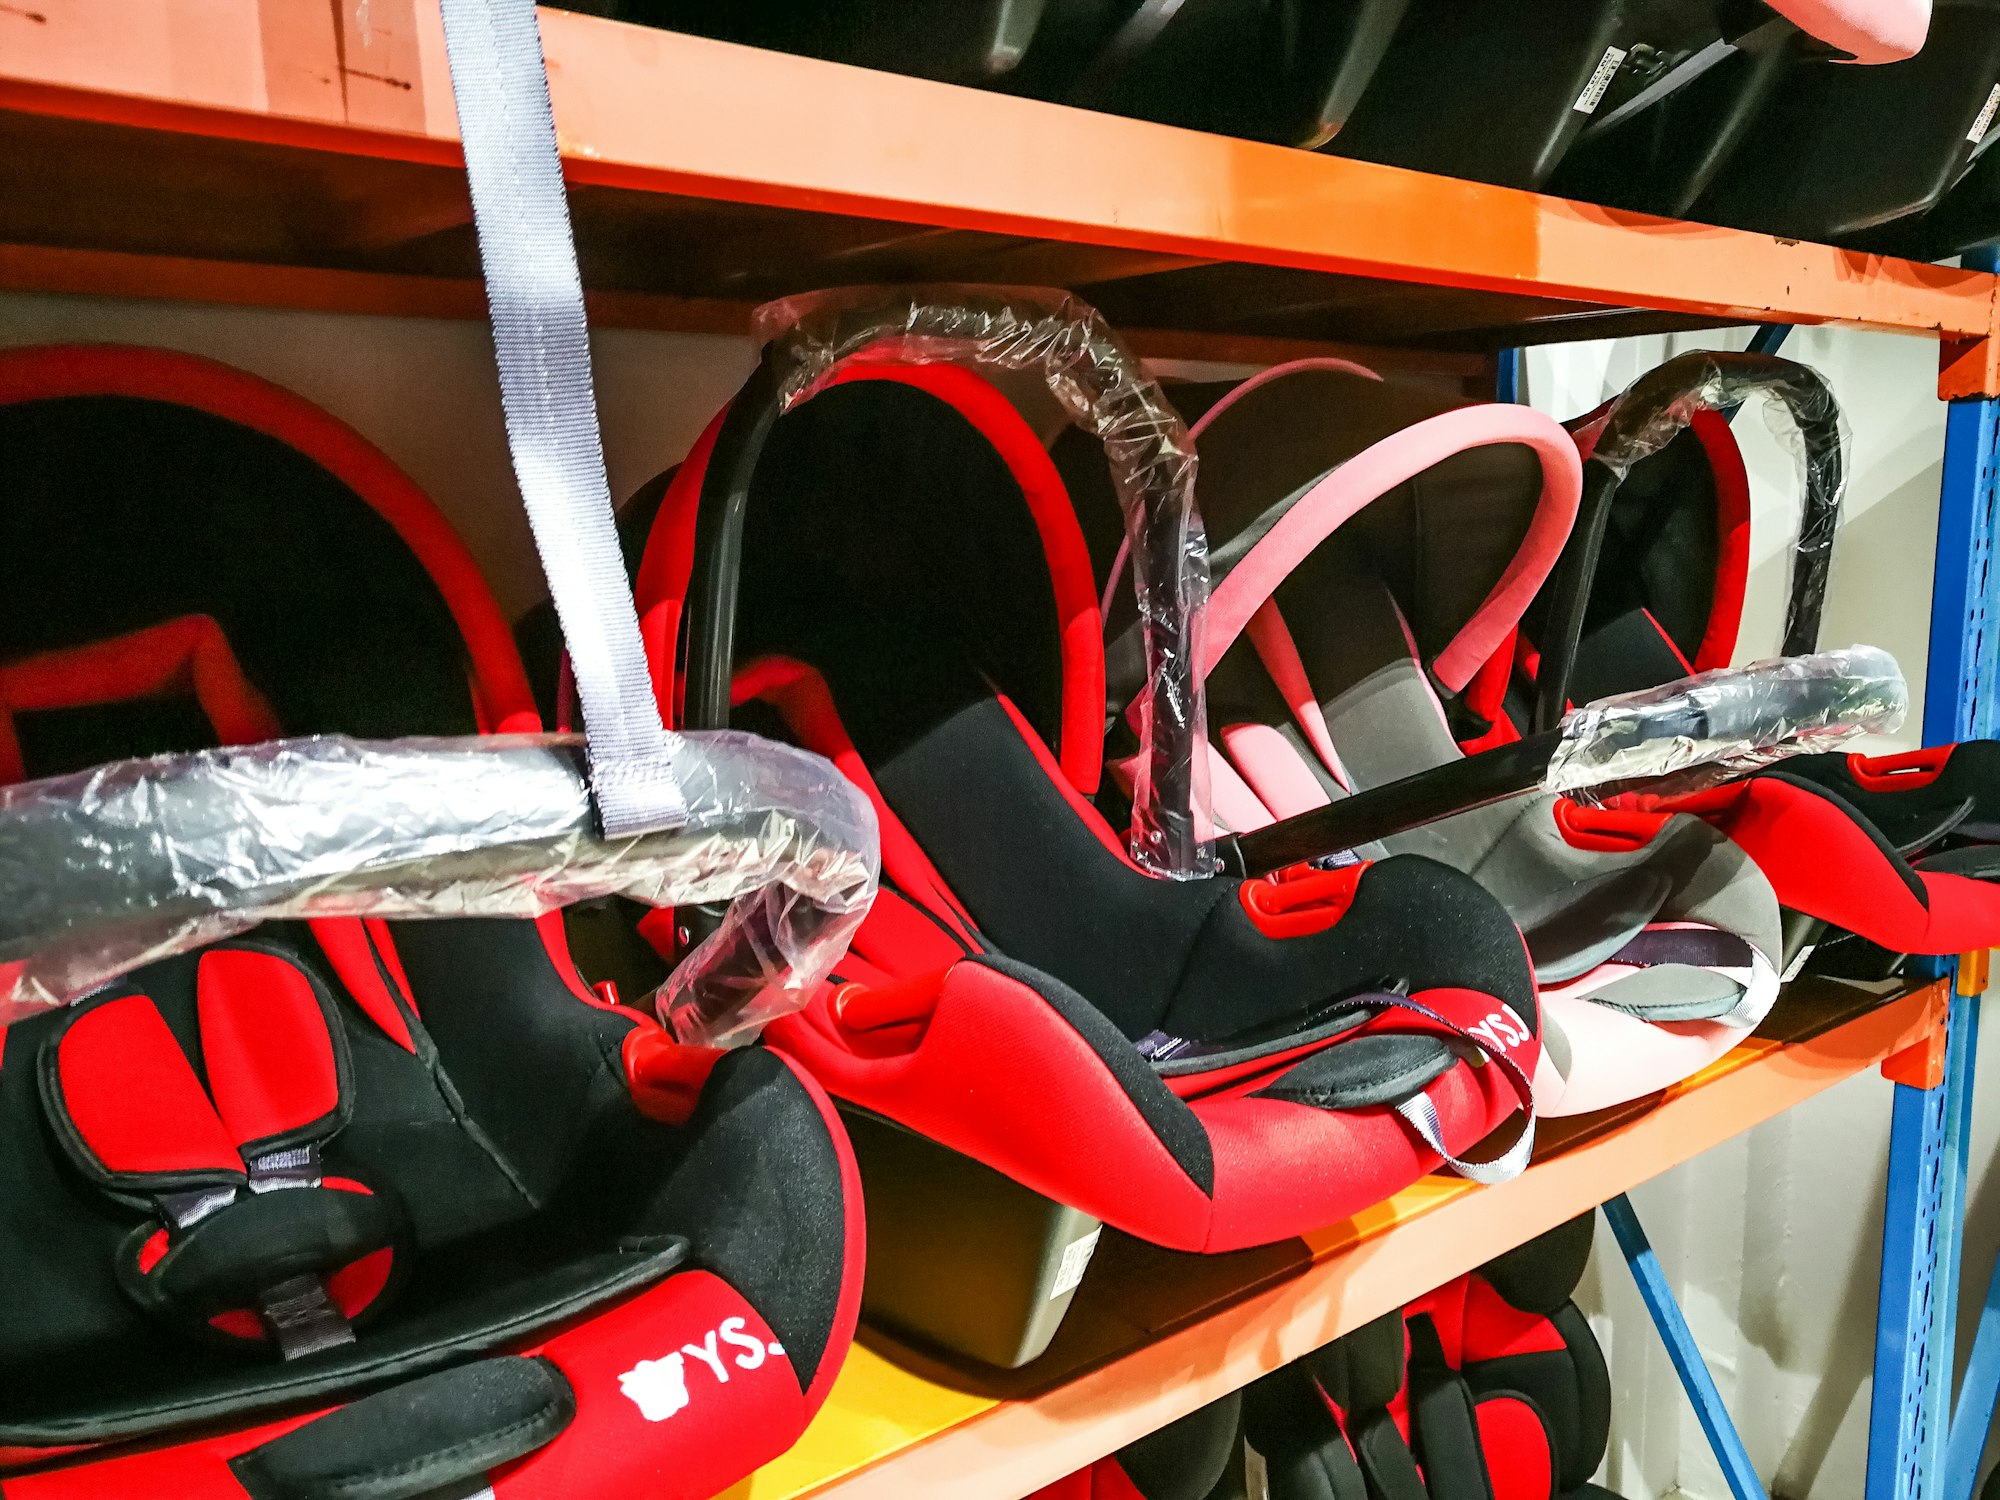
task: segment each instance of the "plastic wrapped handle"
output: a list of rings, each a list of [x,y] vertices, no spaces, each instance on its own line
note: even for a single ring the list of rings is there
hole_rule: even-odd
[[[1130,844],[1134,858],[1150,872],[1179,879],[1214,872],[1204,756],[1196,754],[1206,728],[1204,700],[1197,664],[1209,582],[1206,545],[1193,499],[1195,459],[1185,426],[1154,382],[1093,309],[1058,290],[950,287],[840,289],[787,299],[758,309],[755,328],[768,340],[759,367],[728,410],[711,455],[698,510],[695,572],[691,584],[686,721],[699,728],[727,723],[744,516],[759,455],[779,416],[823,387],[847,360],[968,363],[1039,374],[1073,421],[1103,441],[1118,492],[1133,556],[1150,691],[1144,695]]]
[[[1861,647],[1708,672],[1652,689],[1602,699],[1570,714],[1559,727],[1338,801],[1222,842],[1224,868],[1248,877],[1331,856],[1472,809],[1536,791],[1561,793],[1589,803],[1642,786],[1659,795],[1697,790],[1797,754],[1824,751],[1861,732],[1894,732],[1907,713],[1907,686],[1892,657],[1874,647]]]
[[[655,1002],[681,1041],[719,1044],[740,1039],[775,1014],[794,1008],[841,955],[872,900],[878,873],[877,825],[869,802],[821,758],[739,732],[685,736],[676,764],[691,800],[688,823],[671,831],[606,839],[598,832],[580,737],[510,736],[376,742],[326,736],[114,763],[81,773],[0,789],[0,1021],[76,998],[130,970],[280,918],[534,917],[570,903],[619,893],[656,907],[731,901],[720,928],[675,970]]]
[[[1616,492],[1635,465],[1663,448],[1688,426],[1698,410],[1731,408],[1758,394],[1772,397],[1784,408],[1796,433],[1804,470],[1803,501],[1781,654],[1795,657],[1815,650],[1845,483],[1845,448],[1839,407],[1823,377],[1808,367],[1770,354],[1697,351],[1671,359],[1635,381],[1610,407],[1588,462],[1577,523],[1552,583],[1532,723],[1538,731],[1560,722]]]

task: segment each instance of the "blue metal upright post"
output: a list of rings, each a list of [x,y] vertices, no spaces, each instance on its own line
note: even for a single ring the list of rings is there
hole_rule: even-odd
[[[1983,975],[1966,984],[1955,970],[1942,1086],[1926,1090],[1898,1083],[1894,1092],[1866,1493],[1869,1500],[1968,1500],[1991,1410],[1990,1394],[1981,1407],[1977,1389],[2000,1388],[2000,1376],[1980,1369],[1952,1421],[1950,1399],[1978,1004]],[[1996,464],[2000,462],[2000,402],[1978,399],[1953,402],[1948,417],[1935,568],[1923,733],[1927,745],[1991,734],[1995,708],[1996,620]],[[1990,271],[2000,267],[1991,251],[1965,258],[1968,267]]]
[[[1500,350],[1497,359],[1495,399],[1498,403],[1519,404],[1524,400],[1525,384],[1525,350],[1519,347]]]
[[[1627,1195],[1620,1195],[1603,1204],[1603,1211],[1701,1425],[1735,1500],[1766,1500],[1766,1493],[1755,1473],[1744,1446]]]

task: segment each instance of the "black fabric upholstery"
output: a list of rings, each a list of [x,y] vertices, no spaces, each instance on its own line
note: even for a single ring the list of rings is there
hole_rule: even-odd
[[[1355,1424],[1352,1440],[1371,1491],[1370,1500],[1430,1500],[1430,1495],[1409,1445],[1386,1412],[1375,1412]]]
[[[1244,1438],[1264,1458],[1270,1493],[1291,1500],[1371,1500],[1364,1477],[1317,1385],[1301,1366],[1289,1366],[1257,1381],[1243,1394]]]
[[[1213,1155],[1208,1135],[1191,1110],[1161,1082],[1160,1078],[1103,1014],[1075,991],[1026,964],[1000,955],[983,955],[969,961],[988,967],[1032,989],[1076,1031],[1098,1056],[1169,1153],[1204,1193],[1212,1193],[1214,1185]]]
[[[1057,735],[1061,686],[1059,626],[1044,548],[1018,484],[990,442],[945,402],[899,382],[878,380],[835,386],[792,410],[776,424],[758,465],[745,520],[736,648],[738,660],[773,652],[804,657],[826,672],[854,740],[871,759],[886,755],[941,716],[997,683],[1046,739]],[[801,587],[801,561],[808,559],[811,585]]]
[[[1569,700],[1579,705],[1607,697],[1678,680],[1690,671],[1645,613],[1636,610],[1614,617],[1587,633],[1580,641],[1570,677]]]
[[[133,1258],[120,1257],[119,1265],[135,1298],[168,1314],[197,1315],[253,1305],[261,1291],[298,1274],[329,1274],[373,1251],[394,1244],[402,1227],[400,1206],[384,1197],[324,1189],[295,1188],[247,1196],[228,1213],[214,1214],[193,1226],[168,1249],[149,1276],[137,1276]]]
[[[627,1233],[684,1233],[692,1242],[691,1263],[715,1272],[751,1302],[778,1335],[802,1384],[809,1384],[828,1348],[844,1277],[852,1271],[844,1262],[844,1197],[839,1156],[819,1108],[798,1078],[774,1053],[754,1047],[731,1052],[718,1063],[688,1124],[667,1140],[644,1144],[623,1160],[605,1163],[609,1183],[592,1191],[617,1191],[643,1206],[628,1224]]]
[[[449,1485],[483,1476],[488,1469],[534,1451],[566,1427],[575,1415],[575,1394],[561,1371],[543,1359],[499,1357],[436,1373],[356,1401],[234,1458],[229,1467],[252,1500],[412,1500]]]
[[[1156,881],[1124,863],[1093,836],[1045,773],[998,701],[987,699],[956,712],[875,771],[884,795],[996,946],[1086,995],[1133,1041],[1156,1029],[1196,1040],[1227,1036],[1370,989],[1455,986],[1504,998],[1524,1019],[1535,1015],[1530,969],[1516,929],[1475,882],[1428,860],[1405,857],[1380,862],[1363,875],[1348,913],[1327,932],[1278,942],[1262,935],[1235,898],[1238,882],[1225,878],[1179,883]]]
[[[1379,1034],[1354,1038],[1342,1045],[1317,1051],[1258,1092],[1258,1097],[1279,1098],[1331,1110],[1368,1108],[1397,1102],[1419,1091],[1449,1070],[1456,1060],[1452,1051],[1436,1038],[1411,1034]]]
[[[1235,1451],[1235,1439],[1242,1416],[1241,1393],[1232,1393],[1118,1451],[1117,1460],[1145,1500],[1204,1500],[1222,1477],[1224,1469]]]
[[[385,520],[319,466],[273,438],[188,408],[124,397],[35,400],[0,407],[0,453],[5,455],[0,555],[30,560],[0,593],[0,660],[91,642],[199,612],[218,619],[241,665],[291,734],[342,732],[363,736],[466,733],[475,728],[460,638],[439,590]],[[214,734],[191,700],[168,699],[19,715],[17,729],[30,775],[50,775],[121,757],[208,746]]]
[[[1585,1271],[1594,1241],[1596,1215],[1593,1209],[1487,1262],[1477,1273],[1507,1302],[1520,1310],[1549,1316],[1572,1299]]]
[[[1704,636],[1713,604],[1720,549],[1718,503],[1713,469],[1699,435],[1689,427],[1676,434],[1662,449],[1636,464],[1615,492],[1585,620],[1586,636],[1626,614],[1648,609],[1687,660],[1693,660]],[[1675,674],[1628,685],[1635,687],[1672,679]],[[1579,691],[1574,697],[1580,702],[1591,696]]]
[[[1307,1363],[1330,1398],[1345,1411],[1358,1412],[1386,1407],[1403,1384],[1406,1369],[1404,1324],[1399,1312],[1390,1312],[1366,1324],[1308,1357]]]

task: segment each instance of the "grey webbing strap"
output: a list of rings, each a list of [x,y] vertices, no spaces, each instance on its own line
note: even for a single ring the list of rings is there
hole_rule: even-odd
[[[1497,1157],[1480,1163],[1455,1156],[1449,1151],[1437,1108],[1427,1092],[1418,1092],[1392,1106],[1419,1136],[1455,1173],[1480,1184],[1502,1183],[1519,1175],[1528,1166],[1534,1146],[1536,1117],[1530,1075],[1510,1049],[1529,1039],[1528,1029],[1503,1002],[1491,1001],[1492,1012],[1481,1026],[1467,1026],[1463,1020],[1407,996],[1386,992],[1367,996],[1369,1003],[1414,1013],[1482,1052],[1509,1079],[1520,1101],[1524,1122],[1515,1140]]]
[[[597,416],[584,305],[533,0],[442,0],[447,49],[488,297],[511,457],[567,647],[585,721],[594,794],[604,833],[618,835],[675,827],[687,821],[686,802],[674,769],[673,746],[655,699],[619,547]]]

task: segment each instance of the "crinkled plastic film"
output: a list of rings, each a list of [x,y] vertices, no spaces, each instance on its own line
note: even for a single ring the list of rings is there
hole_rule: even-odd
[[[1891,733],[1902,725],[1909,704],[1906,683],[1893,658],[1875,647],[1857,646],[1831,652],[1766,660],[1740,668],[1718,669],[1657,687],[1596,701],[1567,715],[1561,727],[1561,739],[1544,775],[1543,788],[1588,804],[1600,804],[1644,782],[1647,795],[1673,795],[1712,786],[1795,754],[1823,752],[1861,733]]]
[[[1141,755],[1134,783],[1130,845],[1134,858],[1151,873],[1176,878],[1204,877],[1216,870],[1205,758],[1195,753],[1205,727],[1204,691],[1196,668],[1209,588],[1206,542],[1194,501],[1195,454],[1184,423],[1153,380],[1092,307],[1059,290],[934,286],[903,288],[851,288],[806,294],[767,304],[755,314],[755,331],[767,341],[786,409],[810,396],[849,358],[912,363],[966,363],[1039,374],[1072,421],[1103,441],[1120,500],[1132,555],[1150,691],[1139,695]]]
[[[1825,379],[1809,367],[1771,355],[1698,350],[1672,359],[1638,379],[1611,405],[1590,459],[1622,481],[1637,463],[1664,448],[1703,409],[1731,411],[1756,396],[1774,403],[1772,426],[1800,464],[1803,480],[1803,496],[1781,652],[1791,657],[1815,651],[1846,478],[1846,438],[1842,413]]]
[[[871,804],[824,759],[746,733],[721,730],[679,737],[675,764],[691,810],[686,826],[667,832],[606,839],[596,829],[581,737],[551,735],[373,741],[319,737],[113,763],[86,772],[0,789],[0,1023],[80,996],[132,969],[280,918],[533,917],[573,902],[620,894],[656,907],[731,902],[719,928],[677,967],[654,1002],[681,1041],[719,1045],[745,1040],[771,1018],[798,1007],[841,955],[872,900],[878,877],[878,829]]]

